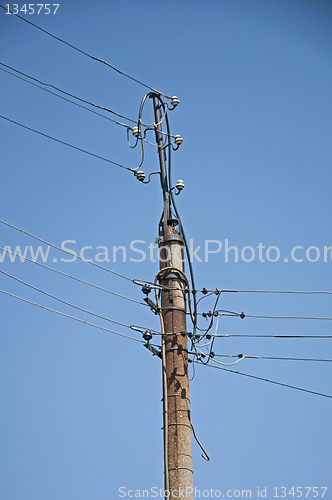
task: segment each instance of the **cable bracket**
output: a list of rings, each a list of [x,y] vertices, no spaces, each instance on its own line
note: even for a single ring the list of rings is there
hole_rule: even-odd
[[[159,312],[159,309],[155,303],[148,297],[146,297],[142,299],[149,305],[151,310],[156,314],[160,313]]]
[[[144,344],[143,343],[144,347],[146,347],[151,353],[152,351],[153,356],[156,356],[160,358],[161,359],[162,359],[162,355],[160,351],[159,351],[151,345],[148,343]]]

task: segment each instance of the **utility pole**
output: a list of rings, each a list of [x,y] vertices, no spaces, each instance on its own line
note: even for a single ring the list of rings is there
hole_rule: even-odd
[[[169,190],[166,167],[166,155],[163,138],[161,120],[162,122],[161,102],[157,94],[149,94],[153,101],[155,120],[155,132],[160,164],[161,184],[163,194],[164,208],[163,217],[159,227],[159,254],[160,270],[158,274],[160,284],[166,287],[161,290],[161,317],[163,337],[162,341],[163,391],[163,422],[165,467],[165,490],[169,491],[169,498],[181,498],[180,491],[185,499],[194,500],[191,440],[191,430],[188,361],[186,325],[186,300],[185,287],[187,283],[184,269],[183,248],[184,244],[182,236],[176,228],[180,222],[172,217]]]

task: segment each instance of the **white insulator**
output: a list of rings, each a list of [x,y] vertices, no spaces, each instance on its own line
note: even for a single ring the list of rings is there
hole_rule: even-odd
[[[146,177],[143,171],[139,171],[138,173],[137,171],[137,179],[142,182],[143,180],[144,182],[145,177]]]
[[[174,107],[178,106],[180,102],[177,96],[173,96],[171,99],[171,105]]]
[[[183,138],[179,135],[175,135],[174,137],[174,141],[176,145],[181,145],[183,142]]]
[[[183,189],[184,189],[185,185],[183,181],[184,180],[178,180],[176,186],[175,186],[179,192],[180,191]]]
[[[135,127],[134,126],[132,130],[132,134],[134,137],[138,137],[139,135],[139,130],[137,126],[136,126]]]

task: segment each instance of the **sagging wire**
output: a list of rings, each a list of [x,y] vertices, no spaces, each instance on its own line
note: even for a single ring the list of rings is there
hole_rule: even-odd
[[[212,351],[215,338],[215,334],[212,338],[212,340],[210,340],[210,336],[208,332],[210,331],[213,325],[214,317],[216,317],[216,310],[218,303],[220,297],[222,292],[217,289],[214,293],[217,295],[215,303],[213,309],[213,311],[209,311],[209,315],[211,318],[210,323],[207,329],[203,330],[197,327],[199,331],[203,332],[203,335],[201,336],[198,334],[193,335],[192,340],[192,345],[193,349],[203,355],[203,360],[206,356],[207,359],[206,362],[201,361],[205,364],[209,362],[212,357],[214,351]],[[196,346],[205,338],[210,341],[202,345],[199,345],[199,347],[205,347],[210,346],[209,353],[205,353],[199,350]],[[219,320],[217,324],[218,327]],[[199,299],[200,300],[203,298]]]
[[[208,358],[208,360],[210,360],[218,364],[225,366],[232,366],[240,362],[241,360],[245,359],[245,356],[243,356],[239,357],[239,359],[232,363],[224,363],[215,359],[214,356],[209,355]],[[195,348],[200,354],[205,356],[206,358],[206,354],[202,351],[196,346]],[[204,363],[201,359],[201,363],[203,364],[207,364],[208,363]],[[233,356],[229,356],[224,359],[231,357]]]

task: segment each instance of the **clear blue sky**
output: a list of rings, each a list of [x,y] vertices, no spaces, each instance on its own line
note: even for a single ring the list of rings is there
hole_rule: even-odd
[[[181,104],[169,115],[172,134],[180,134],[185,141],[173,156],[173,180],[183,179],[186,187],[177,200],[185,230],[202,262],[194,259],[196,286],[212,289],[332,291],[331,250],[324,261],[324,246],[331,246],[331,174],[332,3],[324,0],[237,0],[165,2],[65,1],[54,14],[20,14],[51,33],[169,95],[178,95]],[[1,500],[112,500],[119,497],[119,486],[139,490],[163,487],[161,363],[139,343],[116,336],[1,294]],[[136,246],[148,253],[148,245],[155,241],[163,201],[157,175],[147,185],[139,183],[132,173],[55,142],[1,119],[2,165],[0,218],[59,247],[64,240],[76,241],[67,246],[77,251],[88,245],[85,256],[94,260],[99,245],[109,248],[111,262],[101,264],[126,276],[152,281],[158,268],[157,261],[132,262],[141,256],[130,249],[131,241],[142,240]],[[331,399],[198,365],[191,385],[192,419],[198,436],[212,460],[202,460],[199,447],[193,442],[194,485],[200,489],[221,491],[251,489],[253,498],[257,498],[257,488],[267,488],[267,499],[299,487],[319,487],[328,487],[325,498],[332,499],[331,464]],[[1,62],[46,83],[136,120],[140,103],[147,89],[94,61],[0,9]],[[1,71],[2,99],[0,115],[133,169],[140,164],[140,150],[127,147],[126,129],[64,101]],[[66,278],[29,262],[10,262],[7,254],[0,266],[1,270],[80,307],[124,323],[159,328],[158,320],[147,308]],[[220,298],[220,308],[253,315],[332,317],[331,295],[224,294]],[[332,396],[331,362],[243,359],[233,369]],[[217,339],[213,350],[219,354],[277,357],[332,359],[331,339],[230,338]],[[331,335],[331,321],[221,317],[217,333],[260,335]],[[47,265],[139,301],[143,298],[139,286],[81,262],[61,262],[62,254],[51,248]],[[2,274],[0,289],[45,306],[139,339],[139,334],[70,308]],[[46,246],[0,223],[0,247]],[[146,174],[159,168],[155,147],[147,145],[143,169]],[[220,240],[223,249],[204,260],[205,240]],[[128,260],[112,262],[112,246],[125,246]],[[266,249],[277,246],[281,255],[275,263],[267,260]],[[235,263],[233,250],[225,263],[225,242],[238,248],[239,261]],[[205,298],[199,312],[211,309],[214,301]],[[151,102],[147,103],[144,118],[152,122]],[[272,261],[278,256],[275,248],[268,254]],[[265,247],[259,260],[259,244]]]

